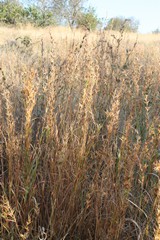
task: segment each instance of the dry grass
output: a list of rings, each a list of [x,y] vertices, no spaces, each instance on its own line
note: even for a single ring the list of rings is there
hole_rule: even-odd
[[[146,40],[140,35],[135,43],[136,36],[113,33],[98,33],[86,34],[78,31],[70,32],[63,29],[14,29],[0,28],[1,43],[0,52],[1,56],[0,77],[0,185],[1,196],[0,203],[0,237],[5,240],[16,239],[47,239],[60,240],[64,239],[85,240],[127,240],[131,239],[148,240],[159,239],[159,158],[160,144],[159,140],[160,132],[160,83],[159,54],[160,48],[157,41]]]

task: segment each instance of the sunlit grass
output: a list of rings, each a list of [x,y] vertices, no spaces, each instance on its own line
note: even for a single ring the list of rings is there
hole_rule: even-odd
[[[147,36],[127,35],[123,33],[85,33],[76,30],[72,31],[61,28],[35,29],[31,27],[24,29],[9,29],[0,27],[0,50],[1,54],[0,71],[0,174],[1,188],[0,211],[0,235],[4,240],[17,239],[94,239],[99,240],[159,239],[159,217],[158,213],[159,201],[159,167],[160,91],[159,49],[158,42],[159,36]]]

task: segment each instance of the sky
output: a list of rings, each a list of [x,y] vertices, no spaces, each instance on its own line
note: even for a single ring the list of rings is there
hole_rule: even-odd
[[[160,29],[160,0],[88,0],[88,4],[96,9],[97,16],[101,18],[106,18],[108,19],[113,17],[122,16],[126,18],[134,17],[137,21],[138,19],[140,24],[139,27],[139,32],[144,33],[149,33],[153,31],[158,28]]]

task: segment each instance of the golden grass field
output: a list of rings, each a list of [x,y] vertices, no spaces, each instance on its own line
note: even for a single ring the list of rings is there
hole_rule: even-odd
[[[0,195],[0,239],[7,240],[121,240],[160,240],[160,234],[160,108],[160,35],[143,35],[109,32],[86,33],[79,30],[72,31],[63,27],[39,29],[29,26],[18,28],[0,27]]]

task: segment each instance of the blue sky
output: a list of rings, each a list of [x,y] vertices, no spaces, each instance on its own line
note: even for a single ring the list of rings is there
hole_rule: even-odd
[[[139,29],[139,32],[146,33],[152,32],[154,30],[158,28],[160,28],[160,0],[88,0],[88,4],[94,7],[95,7],[98,17],[103,18],[101,17],[109,18],[117,16],[123,16],[127,18],[132,17],[140,21]]]

